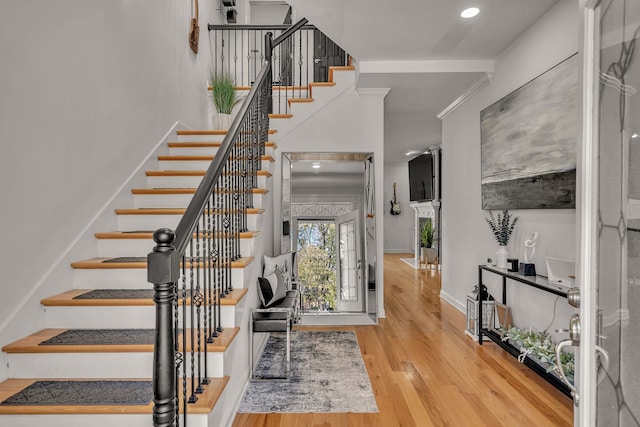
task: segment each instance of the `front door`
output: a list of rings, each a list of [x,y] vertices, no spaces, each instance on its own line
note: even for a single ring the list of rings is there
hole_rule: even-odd
[[[338,255],[337,276],[338,287],[337,298],[337,307],[339,312],[364,312],[363,281],[362,266],[360,220],[359,211],[355,210],[350,213],[340,217],[336,221],[337,233],[338,237],[336,242]]]
[[[314,31],[314,82],[326,82],[328,79],[328,75],[329,67],[334,66],[345,66],[345,52],[328,37],[320,31],[316,29]]]
[[[640,34],[640,10],[638,0],[582,0],[584,19],[583,117],[581,201],[578,214],[581,221],[579,347],[577,389],[576,426],[623,426],[640,427],[640,136],[640,55],[634,50]]]

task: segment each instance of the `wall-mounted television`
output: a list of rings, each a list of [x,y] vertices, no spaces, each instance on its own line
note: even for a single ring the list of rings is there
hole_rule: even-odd
[[[413,159],[408,162],[409,178],[410,201],[415,202],[423,202],[433,200],[433,195],[434,191],[433,187],[434,177],[433,159],[431,154],[423,154]]]

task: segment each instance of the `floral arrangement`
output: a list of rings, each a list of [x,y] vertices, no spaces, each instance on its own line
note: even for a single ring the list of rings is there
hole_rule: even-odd
[[[490,211],[489,218],[485,218],[497,242],[501,246],[506,246],[510,239],[513,231],[518,220],[518,217],[513,217],[508,210],[504,210],[496,216],[494,216],[493,211]]]
[[[501,328],[501,331],[504,335],[502,339],[504,341],[510,340],[521,352],[518,360],[522,363],[527,355],[532,356],[536,359],[548,365],[546,369],[547,372],[558,371],[557,362],[555,354],[555,345],[551,340],[548,334],[530,330],[523,330],[513,327],[507,329]],[[560,362],[567,377],[573,378],[575,369],[575,358],[574,353],[562,352]]]

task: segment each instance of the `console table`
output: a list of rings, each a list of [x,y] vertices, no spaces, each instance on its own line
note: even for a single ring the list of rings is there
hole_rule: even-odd
[[[478,277],[479,295],[480,301],[478,305],[478,319],[480,319],[478,330],[478,343],[482,345],[484,335],[492,341],[515,357],[520,355],[520,350],[502,339],[500,335],[483,327],[482,316],[482,299],[483,271],[489,272],[498,275],[502,277],[502,303],[506,305],[507,297],[507,279],[551,293],[566,298],[568,288],[563,287],[549,283],[547,278],[540,276],[525,276],[504,269],[489,265],[478,265]],[[524,364],[530,368],[566,395],[571,398],[571,393],[567,385],[558,377],[546,372],[546,369],[527,356],[524,360]]]

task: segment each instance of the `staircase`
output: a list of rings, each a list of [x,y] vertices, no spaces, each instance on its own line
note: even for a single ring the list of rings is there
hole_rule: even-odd
[[[174,230],[227,132],[223,130],[192,131],[180,130],[157,157],[157,169],[145,171],[147,186],[131,190],[131,205],[115,210],[117,230],[96,233],[97,252],[71,264],[75,276],[67,291],[41,300],[45,310],[46,328],[3,347],[7,355],[9,378],[0,385],[0,425],[13,426],[139,426],[151,425],[153,402],[154,331],[156,316],[152,285],[147,281],[147,255],[154,245],[152,231],[165,226]],[[278,136],[294,128],[298,122],[312,117],[314,104],[319,109],[353,82],[353,72],[337,84],[332,78],[334,71],[353,71],[353,67],[335,67],[329,83],[308,85],[308,96],[291,104],[291,114],[270,116],[271,129],[258,176],[258,186],[252,190],[254,207],[248,210],[248,231],[240,233],[240,258],[231,263],[231,283],[234,290],[222,299],[220,321],[223,330],[207,348],[206,361],[211,382],[193,405],[189,404],[187,425],[200,426],[230,425],[249,377],[248,309],[258,305],[255,283],[262,267],[262,255],[273,246],[259,230],[271,227],[271,217],[265,209],[270,203],[271,178],[276,158]],[[46,397],[64,396],[68,400],[64,404],[40,399]],[[9,405],[3,401],[25,390],[30,391]]]

